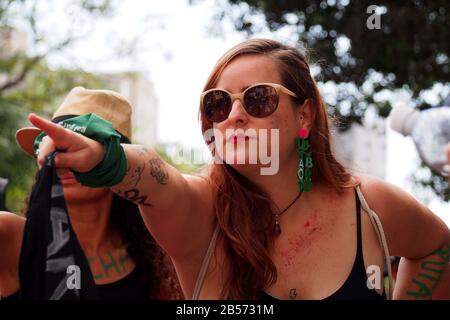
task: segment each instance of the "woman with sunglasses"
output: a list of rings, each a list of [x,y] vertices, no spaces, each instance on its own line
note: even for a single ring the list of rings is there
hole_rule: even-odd
[[[142,216],[149,230],[171,257],[175,265],[185,296],[197,299],[383,299],[383,270],[389,255],[403,256],[393,298],[430,298],[433,288],[440,284],[435,273],[420,279],[429,261],[437,261],[438,276],[446,272],[450,234],[446,225],[427,208],[399,188],[374,178],[350,173],[334,158],[326,108],[303,54],[296,49],[271,40],[254,39],[243,42],[231,49],[218,61],[206,83],[200,104],[201,127],[215,160],[204,176],[183,175],[160,158],[156,152],[139,146],[122,145],[128,165],[128,173],[111,189],[116,193],[139,204]],[[90,175],[108,158],[102,145],[96,141],[64,129],[34,115],[28,119],[51,137],[40,146],[43,155],[57,148],[65,151],[57,156],[55,165]],[[278,169],[276,173],[262,174],[265,163],[259,156],[256,162],[250,163],[255,154],[254,144],[274,154],[278,152]],[[260,132],[276,132],[266,142]],[[392,295],[391,286],[386,286],[387,297]],[[239,153],[244,154],[242,161],[236,161]],[[142,172],[138,179],[133,172]]]

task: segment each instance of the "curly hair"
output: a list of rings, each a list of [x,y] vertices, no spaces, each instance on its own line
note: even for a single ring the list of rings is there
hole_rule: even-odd
[[[169,257],[156,242],[149,232],[143,221],[138,208],[135,204],[116,195],[113,195],[112,206],[110,220],[111,227],[117,230],[121,236],[125,244],[127,251],[130,256],[144,272],[141,272],[141,281],[148,287],[148,295],[150,299],[182,299],[182,293],[173,265]]]

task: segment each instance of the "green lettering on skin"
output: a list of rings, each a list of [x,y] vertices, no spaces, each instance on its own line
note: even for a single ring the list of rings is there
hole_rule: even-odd
[[[105,263],[105,262],[100,255],[99,258],[107,278],[111,277],[109,275],[109,269],[114,268],[119,275],[120,273],[120,271],[117,265],[117,263],[109,250],[108,254],[110,259],[110,263]]]
[[[121,266],[124,273],[127,272],[124,262],[128,260],[131,260],[131,257],[127,254],[123,256],[120,256],[119,258],[119,262]]]
[[[419,286],[419,290],[414,292],[415,291],[408,291],[406,295],[412,296],[416,298],[431,298],[432,291],[437,285],[439,281],[447,266],[447,264],[450,260],[450,246],[447,246],[447,248],[438,249],[432,253],[436,255],[442,259],[442,261],[424,261],[421,265],[421,270],[426,271],[437,273],[436,277],[430,275],[426,273],[420,272],[418,276],[432,281],[432,288],[430,289],[427,285],[420,281],[414,278],[412,282]],[[436,268],[437,265],[443,268]]]
[[[444,270],[442,268],[438,269],[434,268],[430,268],[429,265],[433,265],[444,266],[447,264],[443,261],[442,262],[434,261],[426,261],[421,264],[421,268],[424,270],[433,272],[442,273]]]
[[[408,291],[407,294],[410,296],[417,298],[425,298],[430,297],[432,292],[431,291],[426,284],[425,284],[418,280],[414,279],[413,278],[413,283],[414,283],[419,286],[419,290],[415,292]]]
[[[97,258],[94,257],[87,257],[88,262],[89,266],[91,269],[92,272],[92,266],[91,266],[93,261]],[[98,275],[93,275],[94,279],[95,280],[102,279],[103,277],[103,275],[101,274],[96,274]]]

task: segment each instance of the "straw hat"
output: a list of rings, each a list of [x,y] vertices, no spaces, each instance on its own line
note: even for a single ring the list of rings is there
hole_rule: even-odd
[[[131,107],[127,100],[122,96],[115,92],[107,90],[92,90],[81,87],[75,87],[69,93],[63,102],[56,111],[51,120],[56,123],[71,117],[91,113],[93,113],[112,123],[112,127],[128,140],[131,140]],[[26,127],[16,131],[16,139],[18,144],[25,152],[34,157],[34,140],[42,131],[35,127]]]

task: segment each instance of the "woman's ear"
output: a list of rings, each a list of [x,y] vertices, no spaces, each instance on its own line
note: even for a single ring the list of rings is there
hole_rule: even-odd
[[[306,99],[303,105],[297,105],[296,110],[298,115],[300,126],[301,127],[305,128],[309,131],[310,131],[314,122],[315,116],[315,109],[311,99]]]

